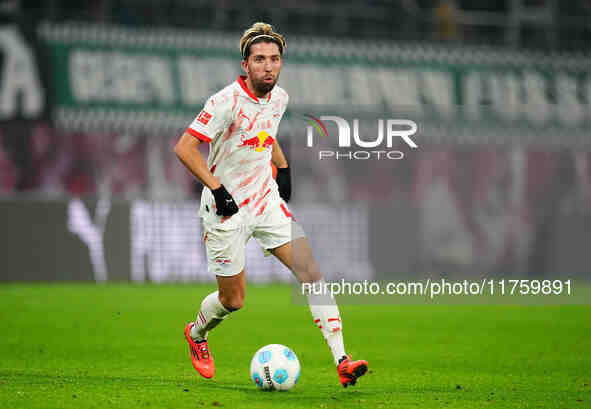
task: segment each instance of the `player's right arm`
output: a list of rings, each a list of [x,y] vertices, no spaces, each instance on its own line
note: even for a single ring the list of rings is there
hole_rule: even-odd
[[[174,149],[177,156],[180,160],[195,177],[211,190],[215,200],[216,214],[220,216],[231,216],[240,210],[231,195],[209,169],[207,163],[198,149],[199,144],[203,141],[210,143],[222,133],[227,127],[231,121],[232,116],[226,100],[218,100],[216,105],[212,96],[208,101],[203,109],[190,125],[177,143]]]
[[[175,153],[180,160],[191,172],[196,177],[211,190],[215,200],[216,206],[216,214],[219,216],[231,216],[238,212],[239,208],[230,194],[225,188],[210,171],[205,160],[199,151],[198,146],[201,142],[199,139],[185,131],[177,143],[174,149]]]
[[[181,137],[175,146],[174,151],[178,158],[191,173],[200,181],[212,191],[219,188],[221,184],[213,174],[209,170],[206,162],[198,148],[201,140],[186,132]]]

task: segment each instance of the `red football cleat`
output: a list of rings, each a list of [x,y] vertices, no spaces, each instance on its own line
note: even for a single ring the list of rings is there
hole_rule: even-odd
[[[349,385],[354,386],[358,378],[362,376],[367,372],[368,366],[368,361],[362,360],[352,361],[350,356],[348,356],[341,360],[337,368],[338,373],[340,382],[345,388]]]
[[[193,367],[205,378],[213,378],[215,371],[215,367],[214,360],[209,350],[207,339],[197,343],[193,341],[190,334],[191,330],[195,323],[191,322],[186,325],[184,333],[186,339],[189,344],[191,359]]]

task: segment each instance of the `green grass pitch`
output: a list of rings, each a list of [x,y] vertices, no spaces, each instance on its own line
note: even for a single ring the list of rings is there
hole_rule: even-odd
[[[212,380],[202,379],[192,368],[182,331],[186,322],[194,318],[203,297],[213,289],[212,285],[117,285],[69,284],[44,285],[6,284],[0,286],[0,312],[2,327],[0,347],[0,408],[98,408],[327,408],[591,408],[591,306],[346,305],[341,307],[346,347],[352,356],[369,360],[370,370],[353,388],[341,388],[327,345],[313,322],[307,306],[292,304],[289,286],[248,286],[245,308],[235,313],[210,335],[211,346],[216,362],[216,377]],[[292,391],[266,393],[258,390],[248,376],[250,360],[257,348],[270,343],[283,343],[294,349],[302,365],[301,380]]]

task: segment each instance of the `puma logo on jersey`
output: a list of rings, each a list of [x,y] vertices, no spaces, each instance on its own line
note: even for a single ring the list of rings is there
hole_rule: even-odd
[[[242,118],[250,122],[250,117],[249,117],[244,113],[242,109],[241,108],[238,114],[238,117],[241,118]]]

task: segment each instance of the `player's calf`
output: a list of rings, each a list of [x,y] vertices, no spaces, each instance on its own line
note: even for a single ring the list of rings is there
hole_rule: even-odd
[[[242,308],[243,306],[244,301],[244,297],[236,296],[226,296],[220,293],[219,298],[219,299],[221,303],[228,311],[233,312],[238,310]]]

